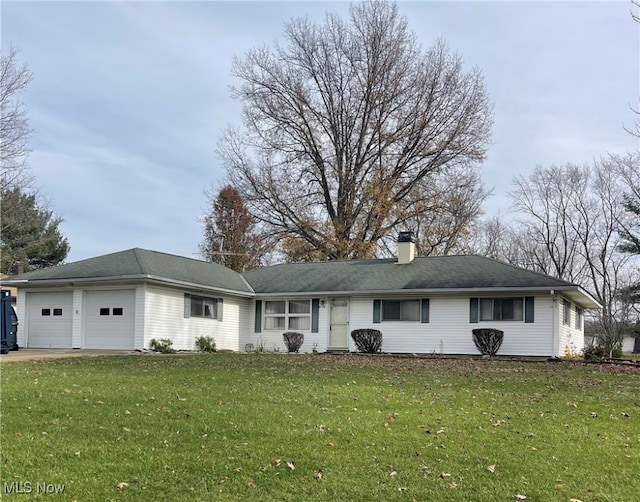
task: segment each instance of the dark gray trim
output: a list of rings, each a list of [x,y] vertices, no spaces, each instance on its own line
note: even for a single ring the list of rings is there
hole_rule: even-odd
[[[526,296],[524,303],[524,323],[534,323],[534,319],[535,301],[534,297],[530,296]]]
[[[255,305],[255,313],[254,332],[257,333],[261,333],[262,329],[261,327],[262,323],[261,324],[262,318],[262,304],[263,304],[262,300],[256,300]]]
[[[381,321],[381,300],[374,300],[373,303],[373,323],[380,323]]]
[[[311,312],[311,333],[319,333],[319,307],[320,299],[312,299]]]
[[[479,299],[477,298],[470,298],[470,318],[469,322],[472,323],[478,323],[479,319]]]
[[[430,300],[428,299],[422,299],[421,302],[421,323],[429,323],[430,309]]]

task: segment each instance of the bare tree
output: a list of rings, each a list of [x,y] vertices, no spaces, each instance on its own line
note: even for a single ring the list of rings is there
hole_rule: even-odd
[[[206,260],[220,264],[238,272],[257,267],[265,250],[260,238],[254,231],[254,224],[246,206],[239,192],[233,186],[225,186],[216,193],[212,190],[206,190],[209,206],[203,219],[204,223],[204,241],[199,245],[201,254]]]
[[[520,230],[516,240],[521,250],[518,264],[565,280],[574,281],[582,274],[584,264],[580,254],[578,235],[582,230],[583,221],[576,216],[574,207],[581,195],[588,191],[589,179],[589,168],[568,164],[563,166],[552,166],[548,168],[537,166],[528,177],[518,176],[513,180],[514,190],[509,194],[514,209],[525,216],[517,222]]]
[[[29,151],[29,140],[31,132],[25,108],[19,98],[19,94],[25,90],[32,78],[32,74],[26,66],[19,66],[17,59],[17,49],[10,47],[7,53],[0,56],[0,191],[16,187],[24,188],[30,180],[26,167],[27,158]]]
[[[483,204],[491,193],[485,188],[477,168],[470,165],[465,165],[435,173],[419,182],[411,195],[396,206],[394,217],[404,230],[413,231],[416,238],[416,254],[420,256],[457,254],[468,253],[470,249],[470,241],[482,214]],[[390,235],[381,240],[382,255],[396,254],[396,235]]]
[[[640,109],[636,108],[632,106],[631,109],[636,114],[636,119],[634,125],[632,129],[628,129],[624,127],[626,131],[635,136],[640,138]],[[632,7],[630,13],[632,18],[636,23],[640,23],[640,1],[636,0],[631,0]]]
[[[622,155],[609,155],[607,163],[614,172],[621,178],[623,194],[623,204],[625,211],[620,217],[619,222],[620,227],[619,230],[623,240],[620,249],[624,252],[640,255],[640,150]]]
[[[348,21],[329,13],[321,26],[306,19],[294,19],[285,25],[286,44],[253,50],[234,62],[233,75],[241,81],[232,94],[243,104],[243,130],[227,130],[217,149],[233,185],[239,189],[253,213],[274,236],[304,243],[330,260],[374,256],[378,242],[410,215],[396,210],[402,203],[408,212],[415,210],[407,201],[417,196],[426,180],[437,173],[454,172],[456,168],[483,161],[494,119],[480,70],[464,70],[461,56],[451,53],[444,41],[439,41],[424,53],[395,4],[380,0],[352,4]]]
[[[625,328],[628,324],[630,311],[621,300],[621,294],[633,284],[636,269],[630,259],[630,255],[620,252],[619,221],[624,210],[623,184],[609,156],[589,166],[576,166],[571,164],[535,169],[528,178],[519,177],[514,180],[515,188],[511,195],[515,208],[524,216],[517,224],[523,228],[523,240],[529,243],[527,250],[530,268],[578,283],[593,294],[604,308],[595,314],[599,331],[599,342],[610,352],[620,346]]]

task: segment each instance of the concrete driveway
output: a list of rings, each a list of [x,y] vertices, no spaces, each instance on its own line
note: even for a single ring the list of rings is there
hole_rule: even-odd
[[[7,354],[0,355],[0,363],[19,361],[39,360],[64,358],[73,357],[91,357],[109,355],[124,355],[138,353],[134,351],[114,350],[94,350],[72,349],[21,349],[17,351],[11,351]]]

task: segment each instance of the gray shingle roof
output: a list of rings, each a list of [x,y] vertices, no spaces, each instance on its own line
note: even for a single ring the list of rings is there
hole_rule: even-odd
[[[12,282],[27,280],[32,283],[38,281],[63,281],[86,279],[107,280],[121,277],[142,278],[156,278],[200,285],[205,287],[235,291],[242,293],[253,293],[239,274],[218,264],[157,252],[136,248],[45,269],[32,271],[19,276],[12,277]]]
[[[575,286],[565,281],[500,262],[489,258],[478,256],[417,257],[412,263],[400,265],[393,259],[341,261],[289,264],[277,265],[249,271],[242,275],[258,294],[318,292],[368,292],[412,290],[469,290],[483,288],[543,288],[556,289]]]
[[[588,307],[598,306],[591,297],[575,284],[480,256],[417,257],[412,263],[400,265],[393,259],[318,262],[276,265],[248,271],[241,275],[220,265],[164,253],[136,248],[45,269],[32,271],[2,282],[20,287],[28,285],[52,284],[77,280],[100,281],[147,279],[174,282],[250,295],[272,294],[363,293],[440,291],[445,292],[488,289],[499,290],[534,290],[553,289],[571,291],[578,301]]]

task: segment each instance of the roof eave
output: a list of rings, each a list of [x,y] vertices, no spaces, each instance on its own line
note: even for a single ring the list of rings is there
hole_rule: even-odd
[[[8,281],[3,281],[3,285],[10,285],[19,288],[33,287],[37,288],[50,287],[72,287],[78,284],[89,284],[93,283],[102,284],[122,284],[134,282],[151,282],[159,284],[166,284],[174,286],[179,286],[188,289],[204,291],[209,291],[249,298],[255,296],[252,292],[212,286],[176,280],[159,276],[143,274],[136,275],[115,276],[107,277],[79,278],[51,279],[28,279]]]
[[[409,296],[430,295],[463,295],[477,293],[489,294],[500,293],[533,292],[547,292],[551,294],[555,291],[563,291],[580,290],[583,294],[594,302],[598,307],[588,307],[591,308],[600,308],[596,301],[579,287],[574,285],[558,285],[554,286],[514,287],[485,287],[463,288],[432,288],[410,289],[406,288],[400,289],[356,290],[316,291],[293,291],[271,292],[268,293],[256,291],[256,296],[262,297],[291,296],[365,296],[388,295],[396,295],[400,294]]]

